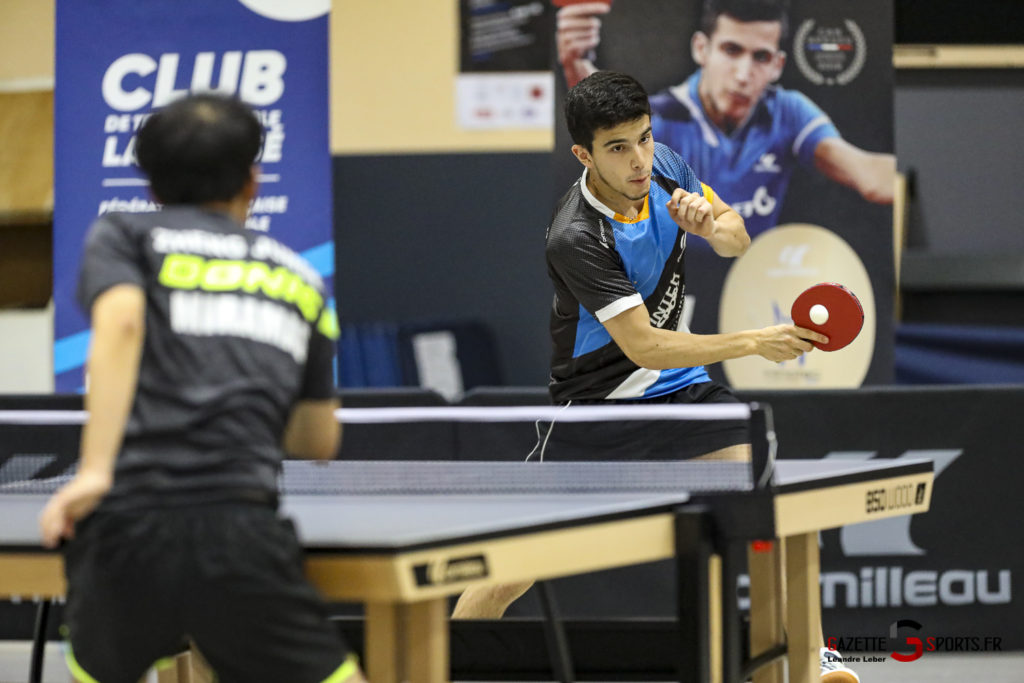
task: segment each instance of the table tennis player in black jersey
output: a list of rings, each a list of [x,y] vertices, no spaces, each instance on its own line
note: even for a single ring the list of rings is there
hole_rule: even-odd
[[[51,498],[39,519],[45,546],[63,545],[68,589],[65,614],[68,664],[77,681],[136,683],[150,666],[192,641],[223,683],[363,681],[357,662],[328,620],[325,605],[304,576],[300,545],[290,522],[277,514],[277,479],[283,454],[319,459],[333,458],[340,440],[332,363],[337,324],[318,275],[303,259],[271,237],[244,229],[248,207],[257,192],[257,162],[264,132],[252,110],[235,99],[205,93],[186,97],[151,116],[138,132],[137,157],[163,210],[145,214],[106,214],[95,221],[87,236],[78,286],[78,301],[91,316],[85,424],[77,475]]]
[[[719,334],[691,333],[682,322],[685,284],[684,256],[688,240],[705,239],[719,257],[740,257],[751,244],[742,217],[705,184],[677,154],[653,139],[647,94],[634,77],[601,70],[577,83],[565,96],[565,118],[573,143],[572,151],[585,170],[559,201],[546,236],[547,269],[555,290],[550,322],[553,351],[549,389],[555,403],[565,405],[624,403],[633,404],[702,404],[738,402],[728,388],[710,379],[703,365],[756,354],[774,363],[794,359],[814,349],[811,342],[827,339],[812,330],[788,324]],[[748,460],[750,456],[749,430],[745,421],[644,421],[560,423],[556,419],[539,443],[537,458],[553,460],[641,460],[692,459]],[[532,584],[526,583],[486,587],[463,592],[452,615],[456,618],[496,618]]]

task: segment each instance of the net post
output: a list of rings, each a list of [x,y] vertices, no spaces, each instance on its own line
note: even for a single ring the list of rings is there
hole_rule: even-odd
[[[711,643],[712,634],[711,589],[712,578],[710,564],[714,550],[712,542],[713,531],[711,515],[705,506],[691,505],[678,508],[675,515],[675,533],[677,617],[679,621],[679,636],[677,657],[678,679],[681,683],[706,683],[712,680]]]
[[[777,447],[776,436],[771,406],[765,403],[753,402],[749,404],[751,413],[749,423],[751,450],[752,480],[755,488],[761,489],[767,487],[771,480]]]

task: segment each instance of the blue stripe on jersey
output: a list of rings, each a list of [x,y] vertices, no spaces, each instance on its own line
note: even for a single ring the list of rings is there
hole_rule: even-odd
[[[613,340],[603,325],[580,304],[573,353],[573,358],[577,358],[585,354],[598,349],[612,342]]]
[[[653,181],[648,199],[650,216],[647,220],[634,223],[622,223],[606,218],[613,227],[616,249],[625,265],[627,274],[637,290],[645,299],[653,293],[660,279],[669,257],[682,234],[677,224],[669,216],[663,205],[670,200],[670,195]]]
[[[703,365],[690,368],[677,368],[660,371],[658,380],[645,391],[642,398],[650,398],[670,394],[692,384],[711,381]]]

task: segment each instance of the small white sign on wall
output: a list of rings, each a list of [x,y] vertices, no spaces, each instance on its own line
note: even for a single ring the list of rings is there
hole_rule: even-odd
[[[458,75],[456,86],[456,108],[459,126],[464,129],[479,130],[508,129],[550,129],[553,125],[553,104],[554,82],[552,72],[524,72],[520,73],[472,73]]]

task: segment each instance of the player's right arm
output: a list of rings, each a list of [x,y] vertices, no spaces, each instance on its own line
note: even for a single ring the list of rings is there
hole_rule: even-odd
[[[735,358],[757,355],[776,362],[794,359],[814,349],[811,340],[827,344],[827,337],[808,329],[792,325],[778,325],[765,328],[728,333],[704,335],[658,328],[651,325],[646,305],[640,304],[603,322],[604,326],[617,345],[632,362],[643,368],[658,370],[705,365]]]
[[[572,88],[576,83],[598,70],[592,60],[593,51],[600,42],[601,15],[607,14],[610,10],[610,2],[595,1],[571,4],[559,10],[556,21],[556,41],[558,56],[568,88]]]
[[[145,294],[141,287],[131,284],[121,284],[110,288],[96,298],[91,310],[92,328],[89,356],[87,364],[89,382],[86,403],[89,416],[82,433],[78,471],[73,479],[54,494],[41,514],[40,523],[43,545],[54,548],[61,538],[73,537],[74,523],[94,510],[112,485],[114,468],[135,393],[145,331]]]

